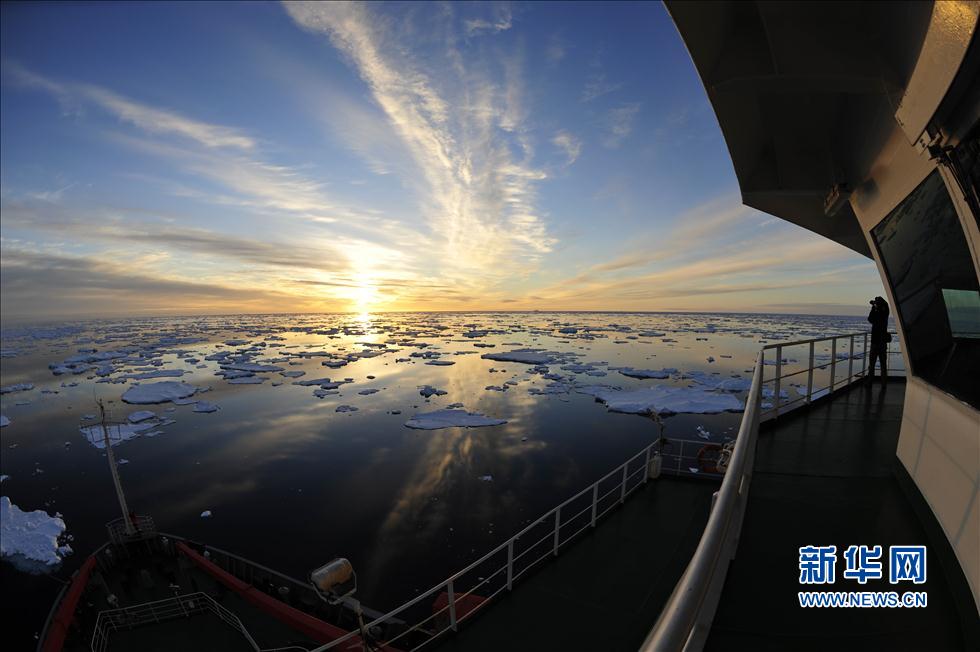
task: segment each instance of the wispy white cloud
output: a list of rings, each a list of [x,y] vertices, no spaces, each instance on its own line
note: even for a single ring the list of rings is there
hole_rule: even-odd
[[[640,110],[640,103],[633,102],[609,110],[606,117],[606,126],[607,132],[602,142],[605,147],[612,149],[618,148],[622,143],[632,132],[635,119]]]
[[[582,142],[573,135],[566,131],[562,130],[557,133],[552,139],[552,144],[559,148],[563,152],[567,158],[566,165],[571,165],[578,159],[581,153]]]
[[[589,73],[586,79],[580,100],[586,103],[591,102],[603,96],[616,91],[623,87],[621,82],[613,82],[609,80],[602,64],[602,50],[600,49],[592,59],[589,65]]]
[[[465,30],[468,36],[478,35],[482,32],[491,33],[498,33],[502,31],[509,30],[512,26],[512,10],[509,4],[504,3],[500,4],[492,5],[494,15],[490,19],[482,18],[465,19],[463,23]]]
[[[423,67],[423,59],[413,57],[411,50],[374,15],[372,6],[353,3],[287,3],[288,14],[303,28],[326,36],[349,59],[413,160],[420,183],[420,208],[432,231],[443,243],[437,271],[463,282],[501,275],[539,259],[554,244],[536,207],[536,184],[547,176],[532,164],[533,148],[522,127],[524,107],[520,99],[520,74],[514,58],[505,63],[505,83],[501,85],[460,65],[454,65],[457,87],[448,87],[447,75],[439,76]],[[502,132],[513,134],[512,144],[500,136]],[[522,154],[516,157],[513,146]]]
[[[250,150],[256,146],[255,141],[237,129],[195,120],[171,111],[150,106],[125,97],[99,86],[88,84],[58,82],[38,74],[16,63],[4,61],[3,67],[13,80],[22,85],[44,91],[53,95],[64,105],[75,103],[86,103],[93,104],[114,115],[121,120],[132,124],[148,132],[175,134],[192,140],[207,147],[225,147]]]
[[[548,40],[545,50],[545,56],[548,62],[552,64],[556,64],[566,57],[567,50],[565,42],[558,34],[553,34]]]

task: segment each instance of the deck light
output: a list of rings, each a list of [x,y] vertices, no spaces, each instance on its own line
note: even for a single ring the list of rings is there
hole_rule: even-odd
[[[318,596],[327,603],[334,605],[344,601],[353,606],[357,619],[361,640],[366,650],[375,650],[364,624],[362,608],[358,600],[352,597],[357,587],[356,575],[350,562],[345,558],[338,558],[310,572],[309,580]]]
[[[356,575],[350,562],[344,558],[338,558],[312,571],[309,578],[312,585],[320,597],[331,604],[335,604],[345,597],[352,595],[356,590],[357,586]]]
[[[849,201],[852,191],[846,183],[834,184],[824,201],[824,212],[828,217],[832,217],[837,214],[844,205]]]

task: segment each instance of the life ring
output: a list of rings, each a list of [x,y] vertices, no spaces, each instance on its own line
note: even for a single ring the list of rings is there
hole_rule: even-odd
[[[707,473],[713,473],[717,474],[721,472],[717,467],[717,461],[723,446],[716,444],[705,444],[699,451],[697,455],[698,463],[700,470]],[[708,458],[708,454],[714,452],[718,454],[711,459]]]

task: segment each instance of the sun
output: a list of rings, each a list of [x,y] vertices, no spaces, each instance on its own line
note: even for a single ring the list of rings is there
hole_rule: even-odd
[[[352,304],[353,311],[365,316],[370,313],[372,308],[377,304],[379,298],[377,288],[369,282],[362,281],[353,289]]]

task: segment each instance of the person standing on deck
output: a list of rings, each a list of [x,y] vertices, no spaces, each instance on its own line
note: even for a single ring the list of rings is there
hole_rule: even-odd
[[[873,379],[876,359],[880,362],[882,384],[887,383],[887,344],[892,340],[888,330],[889,307],[887,303],[880,295],[870,302],[871,309],[867,319],[871,324],[870,360],[867,375],[869,384]]]

